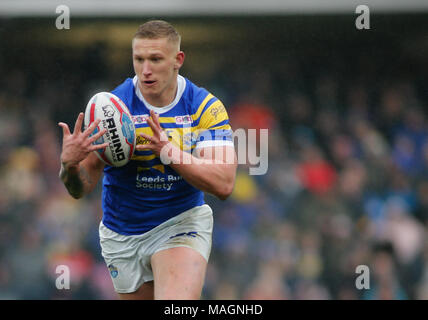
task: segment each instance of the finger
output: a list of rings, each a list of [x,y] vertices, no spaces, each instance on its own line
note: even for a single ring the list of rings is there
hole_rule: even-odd
[[[106,130],[108,129],[104,129],[100,131],[95,134],[88,139],[90,140],[88,140],[91,144],[97,140],[108,131]]]
[[[58,124],[61,128],[62,126],[63,132],[63,136],[66,136],[71,135],[69,128],[67,124],[62,122],[59,122]]]
[[[157,128],[159,128],[160,131],[162,129],[160,125],[159,118],[159,114],[155,113],[152,109],[151,111],[151,117],[153,120],[153,122]]]
[[[94,145],[93,145],[88,148],[90,152],[91,151],[95,151],[101,149],[103,149],[109,146],[109,143],[102,143],[104,144]]]
[[[80,133],[81,133],[81,130],[84,117],[84,115],[81,111],[81,114],[80,112],[76,121],[74,129],[73,134]]]
[[[141,137],[142,137],[147,141],[149,141],[149,143],[145,143],[136,145],[136,150],[142,151],[145,150],[152,150],[154,147],[154,141],[153,143],[154,137],[151,136],[143,133],[142,133],[138,135]]]
[[[101,120],[99,119],[97,119],[93,122],[92,122],[90,126],[83,132],[83,136],[86,137],[90,136],[97,127]]]
[[[150,118],[147,118],[147,122],[152,130],[154,134],[155,135],[159,136],[160,135],[160,131],[159,129],[154,122],[152,117],[148,117]]]
[[[154,137],[143,133],[139,134],[139,136],[140,136],[147,140],[151,143],[153,143],[157,140]]]
[[[154,146],[151,144],[140,144],[136,146],[136,149],[137,151],[152,150],[154,149]]]
[[[159,114],[156,113],[155,116],[156,114],[155,119],[156,117],[156,123],[157,123],[159,128],[162,129],[160,122],[160,118]]]

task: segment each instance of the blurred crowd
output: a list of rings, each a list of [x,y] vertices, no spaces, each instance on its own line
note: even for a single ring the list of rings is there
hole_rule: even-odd
[[[417,78],[376,75],[376,80],[364,81],[365,68],[360,68],[359,73],[325,72],[329,68],[309,69],[303,65],[304,57],[294,60],[263,60],[264,64],[232,63],[203,79],[190,79],[204,86],[223,101],[229,113],[233,129],[269,129],[269,168],[265,175],[249,175],[249,165],[239,165],[234,193],[225,203],[207,194],[206,200],[214,209],[213,245],[202,299],[428,299],[428,138],[426,90]],[[116,299],[108,271],[102,258],[98,241],[98,225],[102,216],[100,186],[87,198],[75,200],[69,196],[58,177],[62,134],[56,122],[63,121],[73,125],[78,112],[84,109],[87,99],[96,91],[109,91],[122,81],[97,70],[90,71],[90,58],[79,63],[88,67],[70,70],[57,82],[54,75],[44,78],[35,72],[17,67],[0,81],[0,299]],[[56,285],[61,264],[70,267],[70,290],[57,290]],[[367,266],[370,273],[369,289],[357,289],[358,266]],[[337,52],[336,56],[318,62],[325,66],[349,62]],[[103,56],[95,56],[98,66]]]

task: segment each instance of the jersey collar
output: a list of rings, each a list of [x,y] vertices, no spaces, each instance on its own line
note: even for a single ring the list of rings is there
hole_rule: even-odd
[[[186,86],[186,82],[184,77],[180,75],[177,75],[177,91],[176,96],[172,103],[166,106],[162,107],[156,107],[148,103],[143,96],[137,84],[138,79],[136,75],[135,75],[133,79],[133,82],[136,96],[140,99],[149,110],[152,110],[159,114],[165,113],[169,111],[178,103],[182,96],[184,92]]]

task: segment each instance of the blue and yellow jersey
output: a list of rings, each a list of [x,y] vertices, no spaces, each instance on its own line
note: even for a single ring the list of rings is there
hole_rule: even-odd
[[[167,220],[191,208],[204,204],[204,197],[203,192],[193,187],[169,166],[162,164],[161,160],[150,151],[135,151],[131,161],[123,167],[116,167],[106,166],[104,170],[102,204],[104,225],[118,233],[126,235],[142,234],[148,231]],[[138,135],[142,133],[154,135],[146,120],[150,115],[151,109],[158,113],[161,126],[167,133],[171,141],[179,146],[183,151],[192,153],[196,148],[227,145],[233,146],[232,133],[227,113],[221,101],[206,90],[197,86],[187,79],[178,75],[178,88],[175,100],[168,106],[160,108],[155,107],[146,102],[137,85],[137,77],[127,79],[112,92],[126,104],[132,116],[136,128],[137,144],[148,143]]]

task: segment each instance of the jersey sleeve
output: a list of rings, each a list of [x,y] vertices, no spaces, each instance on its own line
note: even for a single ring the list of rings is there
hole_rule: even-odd
[[[232,130],[229,122],[229,118],[226,109],[221,101],[209,93],[198,109],[199,116],[197,121],[199,121],[196,136],[196,148],[220,146],[233,146]]]

